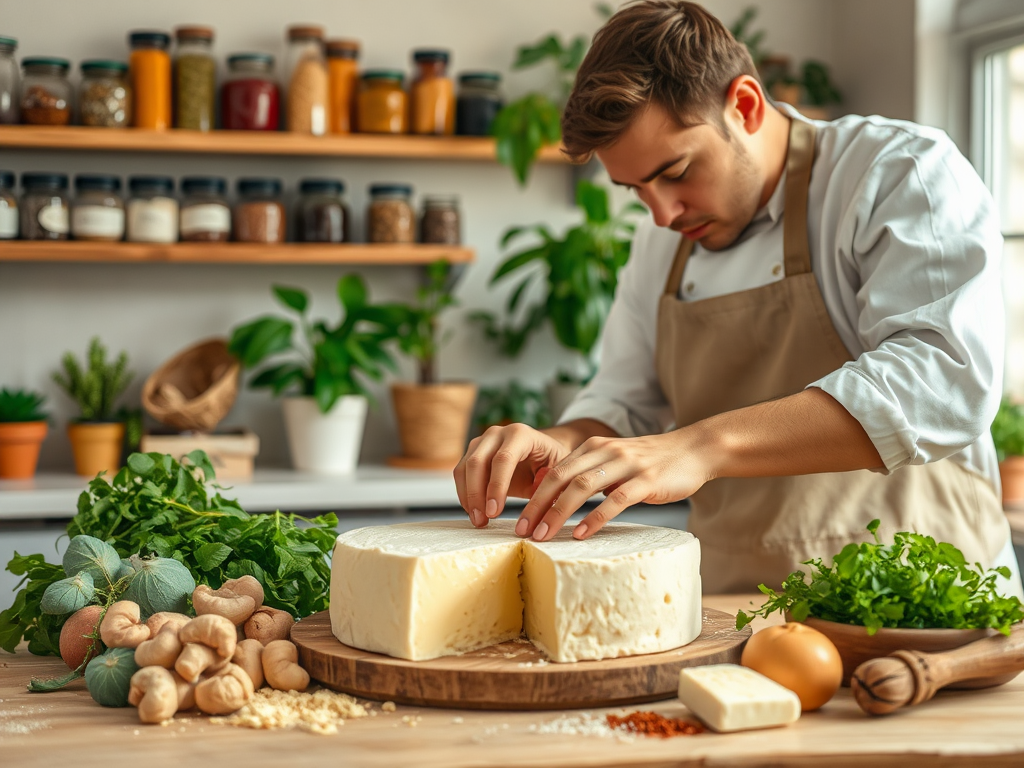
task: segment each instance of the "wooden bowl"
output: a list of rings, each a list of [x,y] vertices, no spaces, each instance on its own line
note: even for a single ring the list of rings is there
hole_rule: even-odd
[[[180,352],[158,368],[145,382],[142,394],[142,403],[147,412],[159,422],[180,431],[211,432],[231,409],[237,396],[240,364],[229,352],[226,339],[214,338],[196,344]]]
[[[873,635],[868,636],[866,628],[860,625],[850,625],[809,617],[802,623],[825,634],[837,648],[843,663],[843,686],[849,686],[852,673],[863,662],[874,658],[883,657],[899,650],[916,650],[926,652],[948,651],[974,641],[997,634],[997,629],[937,629],[881,628]],[[976,689],[1000,685],[1016,677],[1018,673],[1014,673],[966,680],[947,687],[953,689]]]

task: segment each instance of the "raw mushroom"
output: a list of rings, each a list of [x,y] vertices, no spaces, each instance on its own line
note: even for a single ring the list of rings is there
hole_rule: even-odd
[[[151,637],[156,637],[158,633],[162,631],[164,627],[170,624],[174,626],[176,630],[191,620],[190,617],[183,614],[171,612],[159,612],[153,614],[147,619],[146,624],[150,629],[151,633]]]
[[[245,639],[238,643],[231,661],[240,667],[249,675],[255,690],[263,686],[264,676],[262,665],[262,655],[264,647],[257,639]]]
[[[253,684],[247,673],[239,666],[229,663],[215,675],[201,681],[195,688],[195,701],[199,709],[205,713],[213,715],[229,714],[241,708],[252,696],[254,692]]]
[[[267,682],[274,689],[284,691],[294,690],[301,691],[308,687],[310,680],[308,673],[298,664],[298,653],[297,648],[292,642],[285,640],[275,640],[265,646],[262,656],[262,663],[264,675]]]
[[[194,695],[195,683],[187,681],[175,671],[170,672],[174,680],[177,692],[178,701],[177,710],[182,711],[195,707],[195,697]]]
[[[197,616],[216,615],[228,619],[233,626],[241,624],[247,620],[252,615],[256,608],[256,603],[252,596],[235,592],[225,587],[215,590],[206,585],[198,585],[193,592],[192,600]]]
[[[227,589],[237,594],[247,595],[253,598],[255,605],[255,609],[259,609],[263,605],[264,597],[264,590],[262,584],[254,577],[250,575],[244,575],[244,576],[224,582],[221,589]]]
[[[174,664],[174,669],[184,680],[195,683],[204,672],[212,672],[220,669],[229,661],[219,657],[214,649],[202,643],[186,643]]]
[[[178,628],[173,624],[169,623],[164,625],[162,630],[152,638],[141,643],[135,650],[135,662],[140,667],[158,666],[167,669],[173,669],[182,649],[182,644],[178,637]]]
[[[183,644],[188,643],[201,643],[215,650],[221,658],[230,659],[234,652],[237,642],[237,631],[235,625],[228,619],[218,614],[208,614],[198,616],[187,623],[179,631],[179,638]]]
[[[122,600],[114,603],[108,608],[100,625],[100,638],[108,648],[137,648],[141,643],[150,638],[150,628],[140,620],[140,606],[132,601]]]
[[[129,695],[129,703],[137,707],[140,721],[144,723],[160,723],[172,718],[178,709],[179,701],[177,687],[171,672],[164,668],[154,666],[141,669],[134,674],[131,679]]]
[[[289,639],[291,630],[294,620],[288,612],[272,608],[264,605],[254,613],[245,623],[244,631],[247,638],[259,640],[265,646],[273,641]]]

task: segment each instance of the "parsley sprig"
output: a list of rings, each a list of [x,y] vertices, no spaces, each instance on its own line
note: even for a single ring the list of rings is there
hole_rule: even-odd
[[[776,611],[787,612],[798,622],[810,616],[840,623],[865,626],[870,636],[880,628],[993,628],[1008,636],[1012,625],[1024,619],[1024,606],[1018,598],[1002,596],[996,589],[997,575],[1010,578],[1009,568],[983,569],[980,564],[970,565],[957,547],[928,536],[909,532],[897,532],[891,545],[882,544],[877,533],[880,521],[875,519],[867,527],[875,539],[874,543],[847,544],[828,567],[819,557],[804,562],[812,568],[809,583],[803,571],[794,572],[784,580],[781,593],[761,584],[758,589],[769,598],[761,607],[749,613],[738,611],[736,625],[740,630],[756,617],[764,618]]]

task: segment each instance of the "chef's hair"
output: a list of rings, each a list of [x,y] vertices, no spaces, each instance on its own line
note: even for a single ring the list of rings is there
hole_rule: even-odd
[[[623,6],[595,35],[592,46],[581,65],[562,119],[564,153],[574,162],[586,162],[595,150],[611,145],[628,129],[632,121],[652,103],[661,106],[682,128],[703,123],[717,126],[728,139],[722,115],[729,86],[738,75],[759,76],[746,46],[736,40],[723,23],[698,4],[681,0],[636,0]]]

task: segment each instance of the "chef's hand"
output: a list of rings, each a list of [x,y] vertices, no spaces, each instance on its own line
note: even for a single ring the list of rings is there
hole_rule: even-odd
[[[503,427],[490,427],[480,436],[471,441],[465,455],[453,471],[459,500],[475,527],[484,527],[488,520],[501,514],[507,497],[529,498],[539,470],[556,464],[569,455],[570,448],[549,435],[523,424],[514,424]]]

